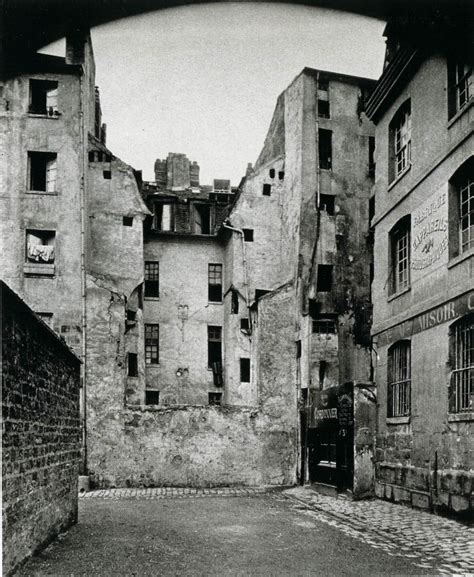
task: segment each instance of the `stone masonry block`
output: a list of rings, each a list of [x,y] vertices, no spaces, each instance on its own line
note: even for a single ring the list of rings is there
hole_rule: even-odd
[[[411,495],[409,491],[403,488],[394,485],[393,490],[393,498],[395,502],[409,503],[411,500]]]
[[[430,507],[430,496],[422,493],[414,492],[412,492],[412,506],[416,508],[425,509],[429,509]]]
[[[375,484],[375,493],[377,497],[382,499],[384,498],[385,490],[384,492],[385,486],[385,485],[381,483],[377,482]]]
[[[451,495],[451,507],[455,512],[459,512],[468,510],[469,508],[469,499],[465,497],[457,495]]]

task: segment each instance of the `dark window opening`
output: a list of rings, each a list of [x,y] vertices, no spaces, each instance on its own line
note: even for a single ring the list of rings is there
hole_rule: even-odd
[[[374,279],[374,263],[370,263],[369,266],[369,281],[371,285]]]
[[[318,265],[317,282],[317,292],[329,292],[332,287],[332,283],[333,269],[332,265]]]
[[[131,309],[127,309],[126,312],[126,320],[131,322],[135,322],[136,321],[136,317],[137,311]]]
[[[231,295],[231,314],[238,314],[239,310],[239,295],[237,290],[233,289],[232,288]]]
[[[329,79],[325,77],[320,76],[318,79],[318,91],[322,91],[327,92],[329,88]]]
[[[55,260],[55,241],[56,235],[55,231],[27,229],[26,232],[26,262],[54,264]]]
[[[89,162],[94,162],[95,160],[95,151],[89,151],[88,156]]]
[[[319,163],[320,169],[325,169],[330,170],[332,167],[332,131],[321,129],[320,128],[318,132],[319,138]]]
[[[302,347],[301,340],[297,340],[296,343],[296,357],[297,359],[301,358],[302,352]]]
[[[207,327],[208,331],[208,368],[212,370],[214,366],[217,362],[221,366],[222,360],[222,326],[212,326],[210,325]]]
[[[335,197],[332,195],[321,194],[320,196],[319,205],[320,210],[327,212],[328,215],[333,216],[335,211]]]
[[[112,175],[111,171],[109,170],[104,170],[103,173],[103,178],[106,179],[111,179]]]
[[[159,400],[160,392],[155,390],[146,390],[145,393],[145,404],[148,405],[159,405]]]
[[[275,176],[275,170],[276,169],[272,168],[269,170],[269,174],[270,178],[274,178]]]
[[[175,228],[175,208],[173,204],[167,203],[154,203],[154,211],[152,228],[155,230],[170,232],[174,232]]]
[[[41,319],[41,320],[51,328],[53,328],[53,313],[43,312],[38,312],[36,313]]]
[[[57,107],[58,85],[57,81],[31,79],[30,84],[29,107],[28,111],[33,114],[39,114],[53,116],[58,116],[59,114]]]
[[[284,180],[285,173],[283,172],[285,171],[279,171],[278,173],[278,177],[280,181]]]
[[[372,196],[369,200],[369,211],[368,209],[369,227],[371,222],[375,214],[375,196]]]
[[[131,377],[137,377],[138,375],[138,355],[135,353],[130,353],[130,351],[127,355],[128,376]]]
[[[308,310],[310,317],[314,319],[315,318],[319,315],[321,308],[321,303],[320,303],[314,299],[309,299],[308,308],[310,310]]]
[[[220,392],[209,392],[208,395],[208,403],[209,405],[218,406],[222,405],[222,393]]]
[[[319,365],[319,385],[321,390],[324,386],[324,380],[326,375],[327,367],[327,361],[325,360],[320,360]]]
[[[250,382],[250,359],[248,358],[240,358],[240,382]]]
[[[243,231],[244,241],[247,242],[253,242],[254,238],[254,230],[252,229],[245,229],[244,227]]]
[[[145,290],[144,288],[145,297],[158,298],[159,296],[159,262],[150,261],[146,261],[145,264]]]
[[[261,289],[256,289],[255,292],[255,299],[256,301],[263,297],[265,295],[270,292],[269,290]]]
[[[241,318],[240,321],[240,329],[247,332],[247,330],[248,332],[250,327],[249,320],[248,318]]]
[[[125,216],[123,218],[123,226],[127,226],[129,227],[133,226],[133,217]]]
[[[368,171],[369,177],[373,178],[375,174],[375,159],[374,155],[375,151],[375,137],[370,136],[368,142],[368,153],[369,157],[368,164]]]
[[[301,394],[301,400],[305,405],[308,398],[308,389],[306,388],[302,388],[301,390],[300,388]]]
[[[335,334],[337,331],[337,324],[335,319],[331,318],[321,318],[312,320],[312,332],[315,334],[321,334],[325,335],[330,334]]]
[[[318,100],[318,116],[322,118],[330,118],[330,105],[329,100]]]
[[[145,324],[145,363],[148,365],[155,364],[159,364],[159,324]]]
[[[208,264],[208,298],[209,302],[222,302],[222,264]]]
[[[41,152],[28,152],[29,168],[29,189],[34,191],[55,192],[56,188],[57,162],[57,153]]]
[[[213,234],[212,215],[212,208],[210,205],[202,204],[194,204],[194,230],[196,234],[201,234],[208,235]]]
[[[263,184],[263,192],[262,192],[264,196],[270,196],[271,194],[271,184]]]

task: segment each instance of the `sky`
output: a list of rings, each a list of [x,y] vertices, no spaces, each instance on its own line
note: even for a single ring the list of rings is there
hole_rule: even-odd
[[[162,10],[109,23],[91,31],[96,63],[96,82],[100,89],[103,119],[107,124],[107,147],[117,156],[143,173],[144,180],[154,180],[153,166],[156,158],[165,158],[169,152],[182,152],[201,166],[201,184],[211,184],[214,178],[230,179],[237,186],[249,162],[255,163],[264,142],[278,96],[305,67],[315,68],[378,79],[382,71],[385,46],[383,35],[384,22],[348,13],[291,4],[254,3],[226,3],[202,4]],[[41,51],[64,56],[64,42],[59,41]]]

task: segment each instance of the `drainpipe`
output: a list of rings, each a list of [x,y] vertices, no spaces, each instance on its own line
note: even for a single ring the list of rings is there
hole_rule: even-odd
[[[243,230],[233,227],[225,223],[224,221],[223,226],[225,228],[231,230],[239,234],[241,239],[242,249],[243,274],[243,282],[245,287],[246,305],[249,309],[249,296],[247,278],[247,264],[245,247],[244,234]],[[251,327],[251,317],[249,314],[249,322]]]
[[[86,216],[85,206],[86,200],[86,181],[88,168],[87,157],[87,129],[84,116],[85,116],[84,107],[86,93],[85,86],[85,80],[86,72],[84,64],[81,66],[80,83],[80,110],[79,112],[80,124],[79,136],[80,140],[80,149],[82,156],[82,162],[80,182],[80,202],[81,242],[80,246],[81,254],[81,294],[82,306],[81,317],[82,339],[82,350],[81,354],[82,360],[82,436],[82,475],[87,475],[87,411],[86,407],[87,397],[86,383],[87,363],[87,335],[86,281],[85,232],[86,226],[85,222]]]

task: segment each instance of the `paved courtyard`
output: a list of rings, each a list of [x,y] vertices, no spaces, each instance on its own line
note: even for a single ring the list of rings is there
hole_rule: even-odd
[[[378,500],[355,502],[342,498],[326,497],[304,488],[296,488],[281,492],[239,488],[211,489],[119,489],[89,492],[81,496],[79,524],[24,566],[18,576],[64,575],[105,576],[111,575],[166,576],[222,575],[226,576],[403,575],[468,575],[474,573],[474,531],[458,522]]]

